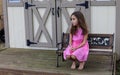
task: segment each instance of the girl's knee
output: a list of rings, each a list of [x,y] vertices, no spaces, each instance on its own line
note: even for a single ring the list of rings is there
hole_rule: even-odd
[[[69,59],[70,59],[70,55],[67,55],[66,58]]]
[[[73,55],[71,55],[71,58],[75,60],[77,58]]]

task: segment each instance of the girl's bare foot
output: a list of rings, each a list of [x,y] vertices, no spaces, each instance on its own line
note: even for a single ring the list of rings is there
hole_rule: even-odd
[[[85,62],[81,62],[79,65],[78,70],[82,70],[84,67]]]
[[[76,68],[76,64],[74,60],[71,66],[71,69],[75,69]]]
[[[80,65],[78,68],[78,70],[82,70],[83,69],[83,65]]]

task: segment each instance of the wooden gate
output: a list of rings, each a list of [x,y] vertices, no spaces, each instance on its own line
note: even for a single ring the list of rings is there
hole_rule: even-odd
[[[56,24],[55,19],[55,0],[27,0],[29,1],[25,2],[25,8],[27,13],[26,13],[28,20],[28,24],[26,28],[27,28],[27,44],[28,46],[45,47],[55,47],[56,45],[56,27],[55,22]]]
[[[89,28],[90,28],[90,20],[91,22],[90,18],[91,14],[90,15],[90,10],[89,5],[90,7],[90,1],[89,0],[85,1],[87,0],[57,0],[57,8],[56,6],[57,10],[57,16],[56,14],[57,18],[57,34],[60,34],[56,36],[58,37],[57,38],[58,40],[56,41],[60,42],[62,41],[60,41],[61,39],[62,32],[66,32],[64,33],[69,32],[70,26],[71,26],[70,15],[75,11],[81,11],[84,15]]]

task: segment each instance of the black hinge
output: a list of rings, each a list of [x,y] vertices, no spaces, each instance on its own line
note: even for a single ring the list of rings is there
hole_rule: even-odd
[[[28,4],[28,2],[25,2],[25,9],[28,9],[30,7],[35,6],[37,5]]]
[[[30,46],[32,44],[36,44],[38,43],[32,42],[29,40],[27,40],[27,46]]]
[[[76,6],[84,6],[86,9],[89,8],[88,1],[85,1],[85,3],[76,4]]]

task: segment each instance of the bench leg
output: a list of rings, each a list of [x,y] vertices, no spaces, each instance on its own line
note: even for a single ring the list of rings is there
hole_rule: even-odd
[[[116,56],[114,52],[113,57],[113,66],[112,75],[116,75]]]
[[[59,67],[59,55],[57,55],[57,60],[56,67]]]
[[[64,59],[64,55],[62,53],[62,61],[66,61]]]
[[[116,54],[114,54],[114,73],[113,71],[114,75],[116,75]]]
[[[59,67],[59,55],[57,55],[57,60],[56,67]]]

